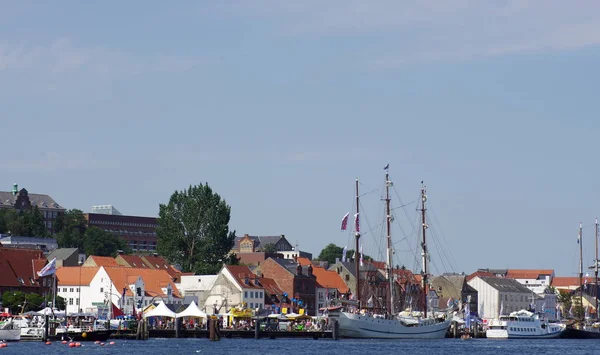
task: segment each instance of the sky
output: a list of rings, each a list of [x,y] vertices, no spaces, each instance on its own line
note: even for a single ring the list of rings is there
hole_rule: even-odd
[[[80,1],[0,1],[0,128],[4,149],[0,159],[0,189],[10,191],[14,182],[34,193],[50,194],[62,206],[90,211],[92,205],[111,204],[127,215],[155,216],[174,191],[206,182],[232,206],[230,228],[240,235],[285,235],[292,243],[316,256],[329,243],[352,246],[352,234],[339,231],[341,218],[352,209],[355,178],[360,179],[364,252],[381,260],[381,242],[383,166],[389,163],[395,221],[391,233],[396,250],[395,263],[419,270],[414,258],[416,210],[422,180],[427,186],[432,272],[472,272],[480,268],[554,269],[558,276],[575,276],[579,267],[578,227],[582,221],[585,265],[594,263],[594,218],[600,214],[597,151],[600,120],[596,119],[600,50],[600,4],[596,1],[457,0],[453,2],[376,0],[287,1],[269,0],[84,2]]]

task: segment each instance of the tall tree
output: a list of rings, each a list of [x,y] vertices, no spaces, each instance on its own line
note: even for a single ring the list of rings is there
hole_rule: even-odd
[[[65,248],[74,247],[84,250],[84,238],[86,230],[86,221],[82,211],[77,209],[72,209],[65,212],[64,215],[60,217],[59,223],[55,225],[57,231],[56,238],[59,248]]]
[[[23,216],[26,229],[25,234],[26,236],[39,237],[48,237],[49,234],[44,223],[44,218],[42,213],[37,206],[33,206],[33,207],[23,213]]]
[[[0,208],[0,233],[9,233],[15,236],[46,237],[50,236],[49,235],[44,224],[44,219],[42,213],[37,206],[34,206],[30,209],[22,212],[11,208]]]
[[[171,195],[168,204],[160,204],[157,232],[158,241],[156,250],[172,263],[180,265],[184,272],[193,272],[201,274],[213,274],[219,271],[223,263],[236,264],[238,259],[230,252],[234,245],[235,237],[235,231],[229,231],[229,225],[231,211],[230,206],[206,184],[194,186],[190,186],[187,190],[176,191]]]
[[[83,245],[83,249],[87,255],[108,256],[116,256],[118,249],[128,253],[128,247],[125,241],[116,235],[105,231],[96,227],[91,227],[86,230]]]
[[[328,261],[330,265],[335,263],[337,258],[341,260],[343,252],[343,248],[336,245],[332,243],[330,243],[321,251],[318,257],[318,260],[323,261]]]

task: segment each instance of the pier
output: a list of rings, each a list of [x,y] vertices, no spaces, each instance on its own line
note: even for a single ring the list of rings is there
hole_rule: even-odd
[[[287,338],[320,339],[332,339],[332,331],[313,332],[305,331],[259,331],[258,338],[267,339]],[[177,335],[175,329],[150,329],[148,332],[148,338],[175,338],[179,335],[180,338],[210,338],[210,333],[208,329],[196,330],[180,330]],[[219,329],[220,338],[257,338],[255,330],[237,330]],[[125,333],[113,333],[110,338],[117,339],[126,339],[135,340],[137,334]]]

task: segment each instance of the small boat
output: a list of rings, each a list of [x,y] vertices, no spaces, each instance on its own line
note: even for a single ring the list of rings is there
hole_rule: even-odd
[[[522,310],[513,312],[508,315],[503,315],[498,319],[492,320],[489,324],[486,333],[486,337],[493,339],[526,339],[549,338],[557,338],[561,336],[566,329],[566,325],[558,323],[551,323],[544,320],[540,319],[538,315],[526,310]]]
[[[98,322],[96,315],[89,313],[76,313],[68,316],[65,321],[68,325],[63,325],[56,328],[55,335],[48,336],[50,339],[59,340],[86,341],[105,341],[109,339],[111,331]]]
[[[12,318],[5,319],[7,320],[0,321],[0,341],[20,341],[20,336],[21,332],[19,327],[13,322]]]

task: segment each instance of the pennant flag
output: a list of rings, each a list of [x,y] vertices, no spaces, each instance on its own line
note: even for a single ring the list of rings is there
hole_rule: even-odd
[[[389,168],[389,162],[384,168],[385,171],[386,169],[386,172]]]
[[[504,310],[503,306],[503,302],[502,300],[499,314],[500,316],[503,315],[503,308]]]
[[[342,220],[341,226],[341,230],[344,231],[348,230],[347,229],[347,224],[349,216],[349,212],[345,214]]]
[[[448,298],[447,303],[447,308],[450,308],[453,304],[452,298]]]
[[[343,250],[342,261],[342,262],[346,262],[346,260],[347,248],[349,247],[345,246]]]
[[[363,252],[362,245],[361,243],[360,250],[360,266],[364,266],[363,261]]]
[[[44,277],[50,275],[55,274],[56,270],[56,258],[53,258],[48,264],[37,273],[39,277]]]
[[[359,213],[358,213],[354,215],[355,221],[355,230],[358,234],[360,231],[359,214]]]

